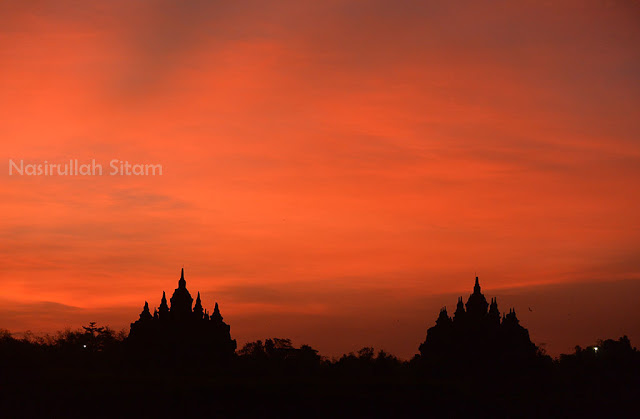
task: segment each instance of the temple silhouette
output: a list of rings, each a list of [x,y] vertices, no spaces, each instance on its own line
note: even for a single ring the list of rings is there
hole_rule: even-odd
[[[448,314],[446,307],[442,308],[434,326],[428,329],[425,341],[420,345],[419,350],[422,358],[441,362],[452,361],[459,365],[472,366],[486,365],[499,363],[503,365],[510,360],[518,362],[535,358],[538,348],[530,339],[528,330],[521,325],[516,315],[515,309],[510,309],[508,313],[500,315],[496,298],[492,298],[489,304],[482,293],[478,278],[476,276],[473,293],[469,297],[465,305],[460,296],[452,319]]]
[[[186,281],[184,277],[184,269],[182,269],[178,285],[170,299],[170,307],[167,303],[166,295],[164,291],[159,307],[151,314],[148,302],[146,302],[138,320],[131,324],[128,342],[131,347],[152,357],[152,353],[163,355],[170,360],[175,360],[180,356],[197,357],[204,357],[214,360],[221,360],[226,359],[234,355],[237,345],[236,341],[231,338],[229,325],[224,322],[217,301],[212,314],[203,308],[199,291],[194,306],[192,297],[186,286]]]

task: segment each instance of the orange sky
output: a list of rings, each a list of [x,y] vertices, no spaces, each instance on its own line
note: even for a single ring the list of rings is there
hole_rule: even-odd
[[[498,295],[501,312],[514,305],[533,338],[552,354],[625,333],[639,346],[640,310],[636,304],[640,287],[640,3],[633,1],[526,2],[320,1],[175,2],[171,1],[48,2],[31,0],[0,2],[0,156],[6,166],[0,177],[0,287],[0,326],[15,331],[50,331],[95,320],[121,328],[136,319],[145,300],[156,306],[163,290],[172,292],[184,264],[189,290],[202,292],[205,308],[217,300],[239,343],[272,336],[291,337],[330,356],[373,344],[409,358],[444,304],[453,308],[458,294],[469,295],[477,271],[487,297]],[[108,166],[111,159],[163,164],[162,177],[48,177],[8,175],[9,160],[63,162],[75,158]]]

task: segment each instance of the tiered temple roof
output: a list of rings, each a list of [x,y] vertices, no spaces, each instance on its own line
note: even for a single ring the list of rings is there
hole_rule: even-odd
[[[514,309],[510,309],[508,314],[503,316],[501,321],[496,298],[492,298],[490,305],[482,293],[478,278],[476,276],[473,293],[469,297],[466,303],[459,297],[453,319],[448,316],[446,308],[441,309],[435,325],[428,330],[425,342],[420,345],[421,356],[442,359],[475,360],[495,358],[502,356],[524,354],[528,356],[535,353],[537,349],[530,339],[528,331],[520,325]]]
[[[190,357],[195,354],[222,357],[234,355],[236,347],[236,341],[231,339],[230,326],[224,322],[216,301],[212,316],[204,309],[199,291],[194,305],[191,295],[187,288],[183,268],[178,284],[170,300],[170,307],[167,303],[166,295],[164,291],[159,305],[152,316],[146,301],[138,320],[131,324],[129,339],[132,345],[156,351],[164,351],[168,353],[188,353]]]

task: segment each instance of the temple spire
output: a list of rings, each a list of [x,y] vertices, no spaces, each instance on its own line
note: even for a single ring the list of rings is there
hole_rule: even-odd
[[[140,315],[140,320],[143,321],[147,321],[152,319],[152,316],[150,312],[148,303],[146,300],[145,303],[143,310]]]
[[[223,318],[221,315],[218,305],[218,304],[216,301],[214,308],[214,310],[210,317],[211,319],[212,320],[216,322],[222,322]]]
[[[192,311],[193,299],[187,289],[186,285],[186,281],[184,277],[184,267],[181,270],[181,276],[178,282],[178,286],[170,299],[171,303],[171,312],[173,317],[184,317],[189,316]]]
[[[477,319],[487,314],[487,310],[489,305],[481,291],[478,276],[475,276],[475,283],[473,292],[470,296],[466,304],[466,312],[472,317]]]
[[[202,319],[204,316],[204,311],[201,302],[200,294],[198,291],[196,302],[193,310],[194,316],[198,319]]]
[[[159,319],[164,320],[168,318],[169,312],[170,311],[167,302],[165,291],[163,291],[162,300],[161,298],[161,303],[158,310],[159,318]]]
[[[181,272],[181,276],[179,282],[179,288],[186,288],[186,281],[184,277],[184,268],[182,268]]]

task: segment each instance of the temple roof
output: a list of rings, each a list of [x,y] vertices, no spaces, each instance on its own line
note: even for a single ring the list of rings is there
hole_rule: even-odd
[[[466,308],[468,313],[474,313],[479,315],[487,313],[487,310],[489,305],[481,291],[481,287],[480,287],[477,275],[475,279],[474,292],[470,296],[466,304]]]
[[[178,288],[176,288],[170,300],[171,302],[171,312],[174,313],[178,312],[191,313],[192,307],[193,299],[190,294],[186,287],[186,281],[184,277],[184,267],[181,272],[181,276],[178,282]]]

